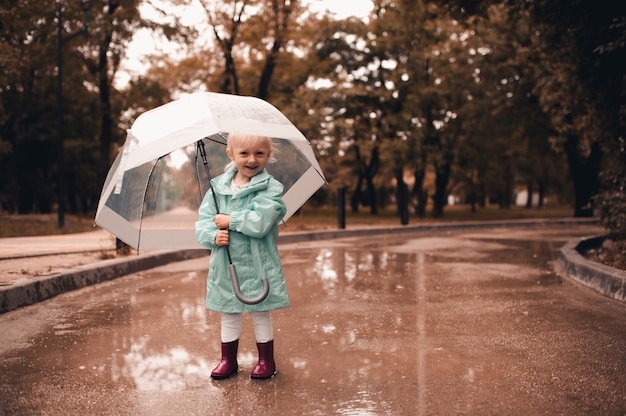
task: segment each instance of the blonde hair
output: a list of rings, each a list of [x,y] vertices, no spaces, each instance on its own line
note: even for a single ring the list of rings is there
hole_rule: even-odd
[[[236,146],[241,146],[245,147],[254,145],[258,143],[263,142],[267,144],[270,149],[271,153],[268,163],[272,163],[276,162],[274,155],[275,151],[271,137],[244,133],[232,132],[228,134],[227,141],[227,149],[231,149]],[[224,171],[226,172],[235,169],[235,164],[232,160],[225,166]]]

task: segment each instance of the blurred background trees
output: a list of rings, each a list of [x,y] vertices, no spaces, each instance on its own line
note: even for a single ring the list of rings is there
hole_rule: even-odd
[[[142,112],[193,91],[204,90],[262,97],[284,112],[308,136],[330,184],[313,197],[312,204],[336,205],[337,190],[346,189],[352,211],[367,209],[373,216],[389,205],[394,205],[403,224],[412,216],[444,216],[448,203],[466,203],[473,211],[492,203],[507,209],[525,193],[524,205],[530,208],[550,204],[570,204],[573,216],[601,215],[603,221],[626,237],[624,122],[626,5],[610,0],[461,0],[373,0],[368,18],[340,18],[312,12],[310,0],[94,0],[90,2],[88,35],[75,37],[63,43],[65,176],[65,205],[70,213],[91,215],[95,210],[103,177],[134,118]],[[0,7],[0,210],[11,213],[47,213],[57,209],[56,95],[58,7],[63,9],[64,32],[73,33],[84,25],[81,1],[6,0]],[[177,47],[151,55],[145,72],[120,74],[132,37],[147,30]],[[194,5],[197,14],[194,25],[185,23],[184,13]]]

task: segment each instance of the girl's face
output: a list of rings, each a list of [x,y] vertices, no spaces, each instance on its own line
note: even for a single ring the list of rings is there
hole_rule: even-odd
[[[267,164],[271,155],[271,148],[269,144],[266,140],[257,140],[252,142],[244,144],[236,143],[226,149],[228,156],[234,163],[237,169],[236,179],[240,181],[249,182],[251,178],[263,170]]]

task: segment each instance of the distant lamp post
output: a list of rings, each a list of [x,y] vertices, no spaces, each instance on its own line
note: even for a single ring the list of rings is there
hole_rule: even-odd
[[[63,128],[63,47],[65,42],[79,35],[83,34],[87,35],[89,27],[88,13],[92,6],[93,0],[80,0],[81,6],[84,13],[84,22],[83,29],[65,36],[63,36],[63,5],[61,0],[56,0],[57,10],[58,33],[57,52],[58,56],[57,67],[57,145],[58,157],[57,161],[58,179],[57,187],[58,195],[58,228],[63,228],[65,224],[65,178]]]

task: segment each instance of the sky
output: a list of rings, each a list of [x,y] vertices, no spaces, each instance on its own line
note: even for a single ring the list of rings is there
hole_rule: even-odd
[[[341,19],[349,16],[366,17],[374,6],[370,0],[308,0],[304,2],[309,4],[312,10],[319,11],[327,10],[336,14],[337,18]]]
[[[169,44],[160,42],[154,39],[147,30],[140,30],[135,35],[128,49],[128,54],[126,59],[122,63],[119,71],[116,77],[115,84],[120,87],[126,84],[129,80],[132,74],[139,74],[146,70],[150,63],[143,62],[146,56],[154,53],[160,50],[172,53],[178,49],[175,44]],[[302,0],[306,3],[308,3],[311,10],[315,12],[321,12],[325,10],[335,14],[336,18],[340,19],[352,16],[365,18],[369,13],[373,6],[371,0]],[[188,7],[183,16],[183,24],[192,25],[203,22],[204,15],[204,11],[199,7]],[[142,9],[142,13],[150,15],[150,9]]]

